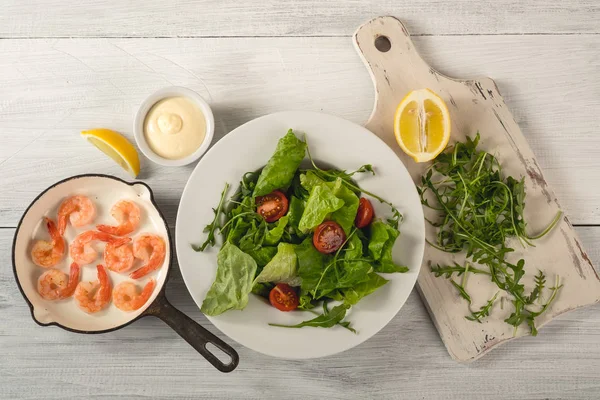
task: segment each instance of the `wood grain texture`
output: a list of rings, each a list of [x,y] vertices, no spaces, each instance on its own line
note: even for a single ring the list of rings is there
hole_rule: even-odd
[[[102,172],[128,178],[114,163],[79,137],[80,130],[106,126],[122,132],[132,139],[132,120],[138,106],[147,95],[161,87],[173,84],[187,86],[205,96],[214,109],[217,129],[215,141],[232,129],[258,116],[277,111],[298,109],[328,112],[362,124],[367,120],[372,108],[374,93],[368,74],[348,38],[237,38],[233,39],[104,39],[0,40],[0,131],[3,141],[0,147],[0,226],[14,227],[29,202],[42,190],[59,179],[86,172]],[[575,224],[600,223],[600,138],[597,128],[600,124],[600,61],[597,50],[600,46],[600,36],[522,36],[416,37],[415,44],[429,64],[452,76],[494,76],[507,104],[528,140],[549,183],[553,187],[565,210]],[[178,200],[193,166],[163,169],[143,159],[141,176],[154,190],[170,224],[174,224]]]
[[[563,316],[541,329],[538,337],[511,342],[472,364],[461,365],[450,359],[418,295],[413,293],[398,315],[383,330],[368,341],[349,351],[323,359],[288,361],[267,357],[232,342],[213,327],[199,311],[187,291],[176,265],[167,288],[167,296],[175,306],[235,347],[241,358],[240,366],[231,374],[221,374],[206,362],[167,326],[155,318],[145,318],[119,331],[101,335],[77,335],[55,328],[42,328],[35,324],[14,282],[10,261],[10,249],[15,229],[0,229],[0,314],[4,323],[0,324],[0,399],[60,399],[83,398],[140,399],[144,398],[279,399],[280,395],[293,393],[296,398],[363,399],[371,398],[394,399],[591,399],[599,397],[600,385],[597,378],[600,373],[600,306],[578,310]],[[600,249],[594,245],[600,241],[600,228],[577,228],[583,244],[589,248],[592,261],[600,266]]]
[[[508,0],[486,1],[469,0],[439,1],[435,0],[425,1],[364,0],[334,1],[305,0],[301,1],[253,0],[240,1],[230,0],[138,0],[130,1],[108,0],[86,1],[68,0],[6,0],[0,13],[0,37],[88,37],[92,36],[147,37],[266,36],[350,36],[364,20],[381,15],[396,15],[409,23],[409,29],[415,34],[442,34],[599,33],[600,6],[596,0],[572,0],[560,2],[549,2],[545,0]]]
[[[551,187],[547,184],[536,158],[512,115],[503,100],[494,81],[488,77],[471,80],[453,79],[443,75],[431,67],[421,58],[404,25],[394,17],[378,17],[362,25],[355,34],[355,45],[371,74],[375,86],[376,96],[373,112],[365,126],[387,143],[403,161],[418,186],[431,163],[416,164],[397,145],[394,133],[393,121],[397,106],[410,91],[416,88],[428,88],[442,97],[449,106],[451,118],[451,142],[464,142],[467,135],[481,134],[480,147],[494,154],[502,166],[504,174],[524,179],[526,198],[524,216],[530,232],[541,232],[562,208]],[[454,254],[441,251],[432,246],[426,246],[423,262],[417,285],[435,324],[451,356],[458,361],[467,362],[477,359],[495,347],[515,338],[529,334],[529,328],[521,326],[517,331],[503,321],[514,311],[514,306],[495,307],[491,317],[476,325],[464,317],[469,314],[469,306],[446,279],[436,278],[430,270],[430,265],[451,265],[464,262],[464,254]],[[521,258],[525,261],[525,276],[521,283],[531,286],[538,269],[543,270],[548,278],[548,287],[559,285],[557,275],[563,286],[555,300],[544,314],[536,319],[537,327],[542,326],[557,316],[580,307],[600,302],[600,280],[568,218],[564,215],[552,232],[526,249],[515,240],[508,244],[516,250],[506,258],[514,264]],[[498,287],[485,275],[470,276],[468,288],[475,310],[482,306],[498,291]],[[426,224],[426,235],[429,242],[436,243],[438,230],[430,224]],[[376,44],[379,37],[387,37],[392,47],[381,51]],[[435,221],[439,219],[437,211],[425,208],[425,220]],[[507,296],[507,305],[513,299]]]

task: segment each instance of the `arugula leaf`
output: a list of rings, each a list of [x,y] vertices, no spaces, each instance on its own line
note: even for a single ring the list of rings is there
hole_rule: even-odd
[[[353,305],[357,304],[362,298],[372,293],[385,284],[389,281],[387,280],[376,273],[372,272],[367,275],[367,280],[352,287],[342,290],[343,295],[346,303]]]
[[[328,187],[324,185],[317,185],[312,188],[299,224],[300,231],[307,232],[322,223],[328,215],[338,210],[343,207],[344,201],[336,197]]]
[[[290,217],[286,215],[280,218],[276,223],[273,229],[267,231],[264,242],[267,245],[274,245],[278,243],[281,239],[284,233]]]
[[[200,310],[205,314],[211,316],[215,316],[231,309],[244,309],[248,302],[248,296],[252,288],[253,282],[257,267],[257,264],[251,256],[243,252],[237,247],[230,243],[225,243],[219,252],[217,258],[217,270],[216,277],[203,302]]]
[[[272,192],[273,190],[280,189],[287,190],[291,183],[297,170],[305,156],[307,145],[296,137],[291,128],[284,137],[280,139],[274,153],[261,172],[254,189],[253,196],[262,196]]]
[[[499,293],[500,292],[496,292],[496,293],[485,305],[480,308],[480,310],[475,312],[471,311],[471,315],[469,316],[465,316],[466,319],[472,321],[476,321],[480,323],[481,323],[481,319],[486,317],[489,316],[492,307]]]
[[[315,307],[316,307],[316,301],[314,301],[311,295],[306,291],[301,289],[300,291],[299,298],[299,302],[298,309],[305,310],[309,310]]]
[[[471,272],[488,274],[493,282],[510,297],[515,311],[504,321],[516,328],[526,322],[534,336],[537,332],[534,319],[548,308],[544,307],[536,313],[529,308],[540,296],[545,284],[545,275],[541,272],[535,277],[536,285],[528,295],[521,280],[525,274],[525,262],[521,259],[515,265],[507,260],[507,255],[515,250],[506,245],[507,238],[516,237],[524,245],[533,245],[531,241],[547,234],[558,223],[563,213],[559,211],[553,221],[539,235],[531,236],[526,233],[526,225],[523,215],[525,203],[525,190],[524,179],[503,176],[500,163],[492,154],[476,149],[480,138],[478,133],[474,139],[467,138],[466,142],[456,144],[438,156],[428,171],[421,179],[421,185],[418,189],[422,204],[438,212],[440,218],[429,222],[438,229],[435,243],[428,243],[439,250],[454,253],[464,251],[470,261],[487,267],[488,271],[470,268]],[[432,267],[432,272],[437,276],[444,276],[450,279],[453,273],[466,274],[467,268],[462,269],[457,266]],[[477,321],[488,314],[493,304],[492,299],[480,310],[472,313],[467,319]],[[463,286],[451,281],[465,299],[470,299]],[[559,288],[558,284],[553,290],[552,301]]]
[[[210,224],[206,225],[203,232],[208,234],[207,239],[200,245],[192,245],[193,250],[197,252],[201,252],[205,250],[209,246],[214,246],[216,242],[215,234],[215,230],[221,229],[220,220],[222,209],[223,211],[225,197],[227,192],[229,188],[229,184],[227,182],[220,196],[220,200],[216,209],[213,209],[214,214],[214,219]]]
[[[255,280],[258,283],[266,282],[281,283],[286,283],[292,286],[300,286],[301,281],[297,273],[297,257],[294,249],[294,245],[287,243],[280,243],[277,248],[278,249],[276,254],[272,259],[262,270]]]
[[[268,324],[271,326],[289,328],[300,328],[308,326],[313,327],[317,327],[328,328],[332,327],[341,322],[344,318],[348,309],[351,307],[347,304],[342,304],[332,308],[327,314],[323,314],[316,317],[310,320],[305,321],[295,325]]]

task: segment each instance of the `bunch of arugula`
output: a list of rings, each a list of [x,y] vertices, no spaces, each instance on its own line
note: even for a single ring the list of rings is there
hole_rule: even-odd
[[[454,253],[466,251],[467,259],[488,269],[475,268],[468,262],[463,266],[458,264],[442,266],[438,265],[430,267],[436,277],[445,276],[458,291],[459,295],[471,305],[471,298],[465,287],[467,273],[485,274],[509,297],[515,309],[505,321],[516,329],[525,322],[533,335],[537,334],[535,319],[547,310],[561,287],[558,275],[547,302],[539,304],[546,280],[545,274],[541,270],[535,278],[535,287],[527,294],[521,280],[524,275],[525,260],[521,259],[514,263],[507,261],[507,255],[515,250],[506,244],[508,238],[517,238],[522,245],[533,246],[532,241],[546,235],[560,220],[563,212],[558,212],[555,218],[540,234],[533,236],[527,234],[523,214],[525,203],[524,179],[517,180],[512,177],[504,178],[498,161],[492,154],[476,149],[480,138],[478,133],[474,140],[468,137],[465,143],[458,143],[437,157],[428,171],[422,178],[421,185],[418,189],[423,204],[438,213],[437,221],[427,221],[438,229],[435,243],[427,242],[432,246],[442,251]],[[496,293],[483,307],[467,316],[468,320],[480,322],[489,315],[499,293]],[[460,284],[452,279],[452,275],[463,276]]]
[[[354,332],[347,321],[343,321],[348,310],[360,300],[388,282],[377,273],[407,272],[408,268],[395,264],[392,259],[392,248],[400,233],[398,227],[402,216],[390,203],[375,194],[362,190],[352,178],[358,173],[374,173],[372,165],[365,165],[352,172],[333,169],[323,170],[314,163],[306,142],[298,139],[291,130],[279,141],[273,155],[261,171],[246,173],[242,178],[239,188],[229,201],[225,201],[229,185],[225,186],[211,223],[206,226],[207,240],[193,249],[203,251],[210,246],[216,246],[216,234],[221,233],[223,244],[217,257],[217,275],[200,309],[207,315],[217,315],[231,309],[243,309],[247,304],[250,292],[267,298],[274,285],[282,282],[298,288],[299,308],[317,314],[315,318],[287,328],[342,326]],[[343,246],[334,254],[329,255],[318,252],[312,242],[312,230],[327,219],[338,223],[346,233],[347,239]],[[393,217],[385,221],[375,219],[368,228],[358,229],[353,226],[362,192],[392,207]],[[275,223],[267,223],[256,211],[255,198],[269,193],[275,190],[285,191],[289,200],[289,211]],[[313,168],[308,170],[301,169],[300,164],[307,154]],[[317,313],[312,309],[323,304],[323,314]],[[328,305],[333,300],[341,303],[329,310]]]

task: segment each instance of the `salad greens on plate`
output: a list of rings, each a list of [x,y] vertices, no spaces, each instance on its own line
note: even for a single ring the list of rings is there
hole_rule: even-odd
[[[302,310],[312,312],[317,317],[287,328],[341,326],[354,331],[344,319],[348,310],[366,296],[377,290],[388,282],[380,273],[407,272],[408,268],[393,262],[392,249],[400,233],[398,226],[402,217],[392,204],[378,196],[361,189],[353,179],[356,174],[375,173],[371,165],[365,165],[352,172],[334,169],[322,170],[313,161],[306,141],[299,140],[291,129],[278,142],[275,152],[262,170],[242,175],[239,188],[230,199],[226,200],[229,184],[225,185],[212,222],[206,226],[207,239],[202,245],[192,247],[197,251],[204,251],[207,247],[216,245],[216,234],[220,234],[224,240],[217,257],[217,272],[216,277],[203,302],[201,312],[211,316],[219,315],[229,310],[240,310],[246,307],[251,293],[265,298],[280,311]],[[367,195],[392,207],[392,217],[384,220],[376,218],[370,201],[362,195]],[[300,165],[307,155],[313,168],[303,169]]]

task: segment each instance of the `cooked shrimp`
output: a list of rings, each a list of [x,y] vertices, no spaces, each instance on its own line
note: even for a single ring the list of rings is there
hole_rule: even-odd
[[[45,217],[45,221],[47,229],[51,237],[52,241],[39,240],[34,243],[31,252],[31,256],[34,263],[40,267],[47,268],[54,266],[60,262],[65,252],[65,244],[63,239],[58,230],[54,221],[49,218]]]
[[[75,289],[74,297],[77,302],[80,309],[88,313],[95,313],[102,310],[109,302],[111,298],[111,286],[108,275],[104,266],[99,264],[97,265],[98,281],[90,282],[80,282]]]
[[[104,260],[105,264],[109,270],[121,273],[132,268],[134,261],[134,256],[131,244],[131,238],[127,237],[117,239],[107,244],[104,251]]]
[[[69,252],[74,261],[75,261],[81,265],[85,265],[94,261],[97,257],[97,251],[92,246],[92,242],[97,240],[107,242],[115,241],[118,239],[106,233],[95,231],[87,231],[77,235],[69,247]]]
[[[115,306],[123,311],[134,311],[142,307],[149,299],[156,285],[155,280],[151,279],[145,286],[141,293],[138,294],[137,286],[131,282],[122,282],[115,287],[112,295]]]
[[[63,201],[59,207],[58,214],[58,229],[61,235],[64,235],[67,224],[68,219],[74,227],[81,227],[86,225],[92,223],[96,215],[96,208],[93,202],[88,197],[81,195],[77,195],[68,198]]]
[[[134,202],[127,200],[121,200],[114,205],[111,209],[111,216],[116,219],[119,224],[115,226],[105,225],[97,225],[97,229],[102,232],[104,232],[118,236],[124,236],[134,231],[139,226],[141,215],[139,207]]]
[[[164,240],[159,236],[152,234],[143,234],[134,239],[133,249],[135,257],[147,262],[144,266],[136,270],[130,274],[130,278],[134,279],[138,279],[161,267],[166,255],[166,246]]]
[[[80,267],[77,263],[73,262],[70,269],[70,278],[64,273],[56,269],[51,269],[43,273],[38,280],[38,292],[45,300],[52,300],[63,299],[71,296],[74,292],[79,282]]]

